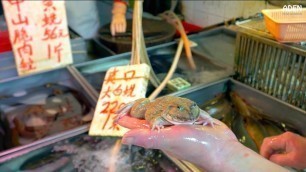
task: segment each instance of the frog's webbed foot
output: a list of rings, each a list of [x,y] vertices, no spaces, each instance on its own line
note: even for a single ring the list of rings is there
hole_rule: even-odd
[[[127,104],[126,105],[115,112],[117,115],[115,121],[116,122],[121,118],[126,115],[128,115],[131,109],[135,102],[136,101],[133,101]]]
[[[151,129],[152,131],[156,129],[157,129],[158,132],[160,132],[160,130],[164,128],[164,126],[159,124],[157,124],[155,125],[154,123]]]
[[[152,122],[150,125],[151,126],[151,130],[153,130],[157,129],[158,132],[160,132],[160,130],[164,128],[165,125],[170,125],[172,124],[167,121],[162,117],[156,117]]]
[[[209,125],[213,127],[214,127],[215,124],[219,125],[219,124],[215,122],[213,118],[205,111],[201,109],[200,110],[200,116],[199,120],[194,123],[196,124]]]

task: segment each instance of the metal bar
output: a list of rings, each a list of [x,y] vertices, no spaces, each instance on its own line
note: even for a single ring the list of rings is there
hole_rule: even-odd
[[[257,41],[255,41],[255,49],[253,50],[254,52],[253,51],[251,61],[250,68],[250,72],[249,83],[253,88],[254,86],[254,82],[253,84],[255,70],[255,66],[257,59],[257,57],[259,49],[259,42]]]
[[[246,72],[244,81],[246,84],[250,84],[249,81],[250,68],[252,59],[253,49],[254,43],[255,41],[250,39],[250,44],[248,46],[248,50],[249,50],[247,55],[246,58],[246,64],[245,62]]]
[[[239,45],[235,44],[239,47],[238,52],[235,56],[236,60],[237,64],[236,62],[237,66],[236,67],[239,75],[238,76],[238,80],[241,80],[241,74],[243,70],[243,62],[246,43],[246,39],[240,35],[237,39],[238,40],[240,40],[240,44]]]
[[[280,82],[279,84],[280,79],[282,76],[281,59],[282,54],[284,53],[282,49],[278,49],[278,53],[279,52],[277,56],[276,55],[275,67],[274,72],[275,70],[274,77],[274,83],[272,87],[273,89],[273,95],[278,98],[279,98],[279,86]]]
[[[280,50],[279,49],[275,49],[274,60],[272,64],[271,74],[270,81],[271,82],[269,86],[269,94],[271,95],[275,95],[273,90],[276,80],[276,70],[278,65],[277,60],[278,62],[278,58],[277,58],[280,53]]]
[[[267,59],[268,49],[268,45],[264,44],[264,50],[262,56],[261,66],[260,71],[261,69],[260,77],[259,90],[263,90],[264,92],[264,88],[265,84],[264,86],[265,81],[265,77],[267,68]]]
[[[248,58],[247,56],[249,49],[249,45],[248,47],[250,40],[244,37],[242,38],[244,39],[243,54],[241,56],[242,61],[241,62],[241,69],[242,69],[241,73],[241,77],[240,81],[243,81],[245,79],[246,75],[246,68],[245,63],[246,65],[246,59]]]
[[[243,53],[239,56],[241,59],[241,70],[240,77],[240,81],[243,81],[245,76],[246,71],[245,66],[245,62],[247,57],[246,57],[248,50],[248,44],[249,40],[247,38],[243,37],[244,41],[243,48]]]
[[[287,86],[285,90],[287,94],[287,96],[282,100],[289,102],[291,102],[290,98],[292,93],[292,88],[293,82],[298,80],[298,75],[294,72],[296,69],[296,65],[297,55],[295,54],[294,53],[293,58],[289,58],[291,59],[291,64],[289,78],[285,81],[289,82],[287,83],[289,87],[287,89]],[[286,75],[288,76],[287,72]],[[288,66],[290,66],[289,64]],[[284,86],[286,86],[285,84]]]
[[[283,74],[285,75],[282,75],[281,82],[280,86],[281,86],[280,90],[281,94],[282,94],[280,98],[285,101],[287,100],[288,92],[287,87],[289,83],[290,85],[290,76],[288,79],[288,72],[293,71],[291,70],[290,69],[290,61],[292,64],[292,57],[291,59],[292,53],[286,52],[286,54],[284,60],[284,67]]]
[[[258,41],[256,40],[253,41],[254,43],[252,47],[254,47],[250,50],[252,50],[252,53],[250,55],[250,59],[251,61],[249,62],[249,66],[248,79],[249,85],[253,86],[252,85],[252,80],[254,72],[254,66],[256,59],[256,58],[258,51]]]
[[[263,44],[261,43],[259,43],[259,47],[258,52],[256,58],[254,70],[253,80],[252,82],[255,88],[258,89],[259,85],[261,72],[262,72],[260,68],[261,67],[261,63],[263,56],[262,58],[263,54]]]
[[[234,58],[234,70],[238,72],[236,73],[240,73],[241,71],[240,72],[241,64],[240,66],[241,62],[241,57],[240,57],[242,53],[242,49],[243,43],[242,44],[243,38],[243,36],[242,38],[240,33],[236,39],[236,46]]]
[[[306,63],[305,58],[302,57],[304,56],[299,56],[299,60],[297,70],[298,75],[297,73],[298,78],[297,79],[295,83],[294,81],[293,89],[292,98],[292,102],[290,102],[294,105],[298,106],[298,102],[300,101],[296,100],[298,95],[301,90],[299,89],[302,87],[299,87],[303,84],[303,80],[304,76],[302,75],[303,71],[302,66],[302,61],[304,58],[304,70],[305,68]]]
[[[265,73],[264,78],[265,76],[264,87],[264,92],[268,93],[269,87],[269,85],[270,81],[269,81],[271,70],[271,63],[272,65],[271,61],[273,60],[271,60],[273,56],[272,57],[273,52],[273,48],[272,47],[267,45],[268,46],[268,50],[266,59],[265,64],[266,64],[265,67],[266,65]]]
[[[299,106],[300,107],[305,110],[306,110],[305,103],[306,105],[305,99],[306,101],[306,75],[305,77],[306,73],[306,59],[305,59],[306,57],[304,56],[304,65],[301,73],[301,77],[302,77],[300,81],[300,86],[298,90],[299,90],[300,94],[300,98],[297,100],[301,100],[298,102],[300,103]]]

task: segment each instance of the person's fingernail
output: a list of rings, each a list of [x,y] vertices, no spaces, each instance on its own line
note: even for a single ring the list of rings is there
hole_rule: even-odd
[[[125,137],[122,139],[122,143],[125,144],[130,145],[134,143],[134,138],[132,137]]]

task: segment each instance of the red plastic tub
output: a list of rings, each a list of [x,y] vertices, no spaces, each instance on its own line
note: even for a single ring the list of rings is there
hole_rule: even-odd
[[[6,30],[0,30],[0,53],[8,51],[11,51],[12,49],[11,44],[9,38],[9,32]]]

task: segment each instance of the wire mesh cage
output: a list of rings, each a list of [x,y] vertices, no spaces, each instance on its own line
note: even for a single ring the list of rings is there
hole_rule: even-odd
[[[235,78],[240,81],[255,88],[268,94],[291,104],[306,111],[306,48],[300,48],[291,45],[278,43],[278,42],[255,35],[247,34],[249,33],[240,32],[237,37],[236,42],[237,47],[235,54],[235,69],[236,73]]]

